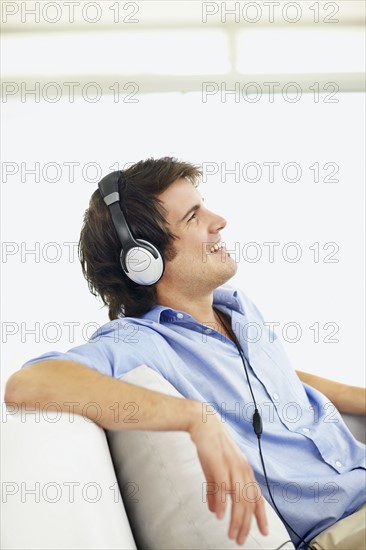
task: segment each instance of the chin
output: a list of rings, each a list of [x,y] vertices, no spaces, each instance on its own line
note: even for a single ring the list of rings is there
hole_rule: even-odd
[[[220,280],[219,284],[216,286],[220,286],[224,284],[228,281],[236,274],[238,267],[235,261],[231,261],[233,262],[227,262],[227,263],[224,270],[223,268],[216,278]]]

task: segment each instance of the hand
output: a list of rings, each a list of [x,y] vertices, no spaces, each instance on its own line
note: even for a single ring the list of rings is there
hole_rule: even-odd
[[[232,500],[231,521],[228,535],[240,544],[244,543],[249,533],[253,516],[255,516],[260,532],[264,535],[268,535],[267,522],[263,497],[256,481],[251,467],[245,457],[228,432],[217,417],[209,414],[204,422],[201,414],[190,430],[191,437],[197,448],[198,456],[208,484],[207,489],[208,507],[211,512],[215,512],[218,519],[223,518],[226,507],[226,499],[229,494]]]

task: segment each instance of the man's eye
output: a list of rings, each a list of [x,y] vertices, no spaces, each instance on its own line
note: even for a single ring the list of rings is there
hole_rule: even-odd
[[[190,221],[196,218],[196,213],[194,213],[189,219],[188,221]]]

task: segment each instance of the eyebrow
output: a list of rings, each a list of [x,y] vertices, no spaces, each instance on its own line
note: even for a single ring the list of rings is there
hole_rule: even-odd
[[[198,210],[201,206],[201,204],[195,204],[197,205],[193,205],[186,213],[178,222],[178,224],[182,223],[190,214]]]
[[[188,216],[199,209],[202,205],[203,204],[195,204],[197,205],[193,205],[186,213],[178,222],[178,224],[182,223]],[[201,195],[202,203],[204,202],[204,197],[202,196]]]

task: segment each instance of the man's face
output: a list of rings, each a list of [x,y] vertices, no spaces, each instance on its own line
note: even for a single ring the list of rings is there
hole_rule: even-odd
[[[237,269],[236,262],[229,255],[224,248],[216,250],[212,249],[215,244],[219,246],[222,239],[220,231],[226,226],[226,220],[222,217],[205,208],[202,197],[195,187],[188,181],[182,178],[173,183],[170,187],[158,196],[167,212],[166,220],[172,233],[180,237],[172,242],[177,254],[173,260],[166,262],[165,272],[160,284],[168,283],[178,289],[191,291],[195,293],[199,290],[209,292],[223,284],[235,274]]]

